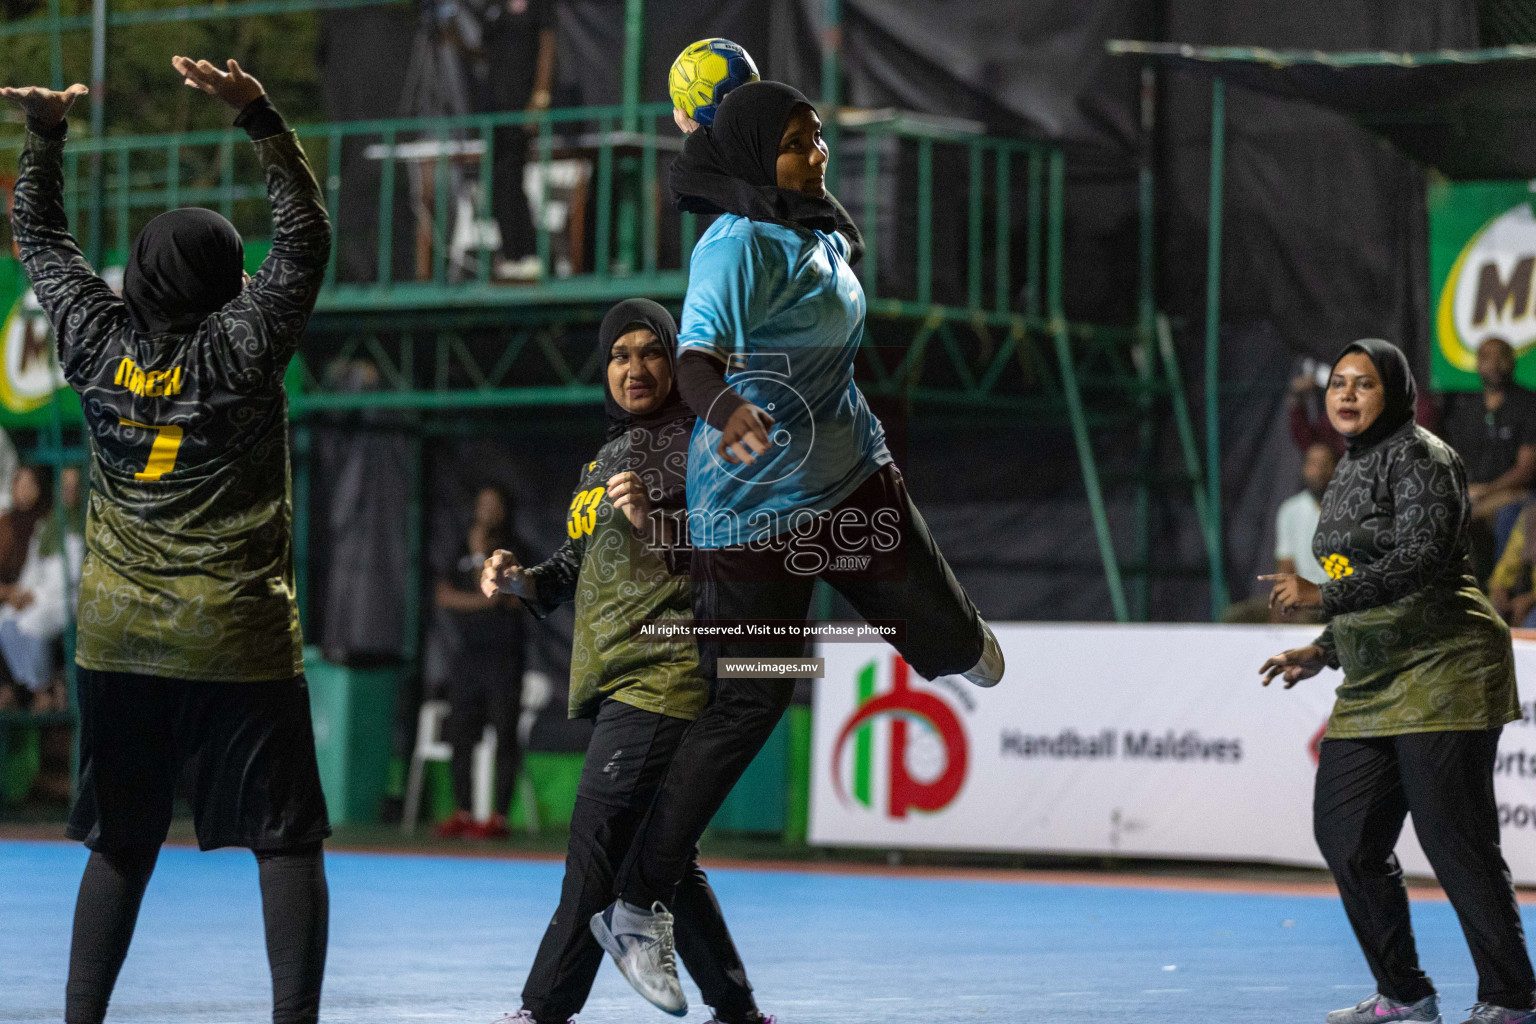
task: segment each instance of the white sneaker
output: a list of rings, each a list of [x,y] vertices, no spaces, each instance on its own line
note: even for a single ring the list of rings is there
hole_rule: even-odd
[[[521,1009],[515,1013],[506,1015],[497,1020],[494,1024],[539,1024],[530,1010]],[[574,1019],[570,1019],[565,1024],[575,1024]]]
[[[962,674],[967,680],[980,687],[992,687],[1002,680],[1005,668],[1004,658],[994,634],[990,627],[983,621],[982,626],[985,634],[984,649],[981,657],[975,666]]]
[[[664,1012],[681,1017],[688,1013],[687,1002],[676,973],[673,933],[673,915],[659,902],[653,903],[651,910],[647,911],[619,900],[591,918],[591,929],[599,944],[611,955],[622,974],[642,997]]]

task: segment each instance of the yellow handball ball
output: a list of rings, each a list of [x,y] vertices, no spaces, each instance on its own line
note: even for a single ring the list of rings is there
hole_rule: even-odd
[[[760,78],[756,65],[745,48],[724,38],[710,38],[693,43],[683,50],[671,66],[668,83],[670,96],[675,107],[702,126],[712,125],[717,106],[731,90],[740,85]]]

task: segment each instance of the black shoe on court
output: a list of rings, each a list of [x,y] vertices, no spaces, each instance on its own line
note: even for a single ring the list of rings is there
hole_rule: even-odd
[[[1410,1022],[1416,1024],[1444,1024],[1439,1011],[1437,995],[1432,994],[1412,1003],[1402,1003],[1378,993],[1352,1007],[1333,1011],[1327,1014],[1326,1024],[1395,1024],[1399,1022]]]
[[[1484,1002],[1479,1002],[1470,1008],[1470,1016],[1464,1024],[1536,1024],[1536,1010],[1528,1009],[1511,1009]]]
[[[992,687],[1002,680],[1005,667],[1003,655],[994,633],[984,621],[982,627],[985,635],[983,653],[976,665],[962,674],[967,680],[980,687]]]
[[[673,933],[673,915],[658,901],[648,911],[619,900],[591,918],[590,927],[599,944],[611,955],[622,974],[640,995],[659,1009],[678,1017],[687,1016],[687,1002],[676,973]]]

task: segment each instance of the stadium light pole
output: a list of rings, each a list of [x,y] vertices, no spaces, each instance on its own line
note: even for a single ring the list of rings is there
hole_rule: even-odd
[[[103,249],[101,242],[103,199],[103,154],[98,144],[104,133],[104,125],[106,81],[105,57],[107,26],[107,0],[93,0],[91,20],[92,35],[90,92],[91,96],[90,129],[92,142],[97,146],[91,154],[88,216],[89,260],[99,270]],[[118,187],[126,187],[126,182],[120,182]]]
[[[49,0],[48,11],[50,74],[50,87],[56,91],[64,89],[62,46],[62,38],[63,24],[60,0]]]
[[[635,133],[639,128],[638,108],[640,100],[640,87],[643,58],[644,0],[626,0],[623,87],[622,99],[623,109],[623,128],[625,132]]]
[[[1209,517],[1207,521],[1213,622],[1219,620],[1227,604],[1221,531],[1221,465],[1219,441],[1219,335],[1222,223],[1226,125],[1224,80],[1216,76],[1212,81],[1211,139],[1208,224],[1207,282],[1205,338],[1205,388],[1207,479]]]
[[[1143,63],[1140,74],[1140,110],[1141,144],[1138,172],[1138,328],[1136,369],[1141,385],[1138,402],[1140,411],[1138,477],[1135,492],[1136,558],[1140,573],[1133,595],[1134,601],[1133,618],[1141,622],[1150,618],[1152,574],[1151,515],[1151,478],[1154,471],[1155,443],[1152,420],[1152,399],[1156,370],[1155,340],[1156,322],[1155,293],[1155,202],[1154,157],[1156,90],[1156,72],[1150,63]]]
[[[841,88],[842,0],[823,0],[823,28],[821,42],[822,55],[821,66],[821,103],[824,117],[823,132],[832,156],[826,171],[827,186],[834,194],[838,191],[839,144],[840,138],[839,111],[842,104]],[[866,146],[873,143],[866,140]]]

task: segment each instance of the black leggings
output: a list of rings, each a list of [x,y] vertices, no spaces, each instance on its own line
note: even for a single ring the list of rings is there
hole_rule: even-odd
[[[273,980],[273,1024],[315,1024],[318,1018],[328,936],[328,892],[320,843],[283,850],[257,852],[269,964]],[[101,1024],[131,941],[142,899],[158,857],[158,845],[92,852],[83,875],[75,913],[66,996],[66,1024]]]
[[[561,1024],[582,1009],[604,956],[589,928],[590,917],[611,903],[615,868],[622,858],[690,723],[609,699],[601,705],[587,753],[573,813],[560,902],[548,926],[523,991],[523,1004],[541,1024]],[[745,970],[705,872],[691,857],[674,901],[676,950],[718,1020],[732,1024],[761,1021]]]
[[[1493,786],[1493,768],[1500,730],[1436,732],[1367,739],[1329,739],[1321,744],[1314,803],[1315,838],[1335,878],[1349,919],[1382,995],[1404,1002],[1414,1002],[1436,991],[1419,964],[1401,868],[1394,852],[1406,815],[1412,813],[1420,844],[1459,918],[1479,975],[1478,1001],[1516,1009],[1536,1007],[1536,986],[1511,878],[1500,849],[1498,815]]]
[[[866,620],[895,623],[903,632],[892,644],[916,672],[927,679],[967,671],[980,661],[985,643],[980,615],[941,554],[894,465],[887,465],[872,475],[832,511],[816,519],[815,529],[777,543],[694,550],[691,574],[695,620],[805,620],[817,576],[840,592]],[[663,784],[621,870],[619,893],[630,904],[647,907],[657,899],[668,906],[706,827],[770,735],[792,699],[795,679],[716,678],[708,706],[684,737]],[[718,657],[799,657],[805,654],[805,642],[732,640],[700,644],[701,660],[713,674]],[[868,521],[879,512],[881,546],[863,543],[857,523]],[[850,562],[834,565],[827,559],[852,556]]]

